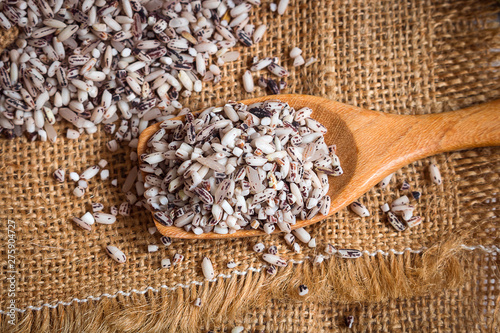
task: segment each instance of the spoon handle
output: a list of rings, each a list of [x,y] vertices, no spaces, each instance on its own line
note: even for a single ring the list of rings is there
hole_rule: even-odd
[[[357,157],[355,170],[349,182],[343,190],[343,193],[353,193],[344,195],[335,202],[337,208],[343,207],[351,202],[360,194],[358,189],[369,189],[389,174],[410,163],[423,158],[443,152],[479,147],[500,145],[500,100],[456,111],[435,114],[411,116],[407,115],[395,115],[363,110],[355,112],[344,112],[343,118],[355,134],[357,146],[357,155],[351,154]],[[347,156],[347,166],[351,157]]]
[[[442,113],[422,116],[418,116],[422,130],[429,134],[427,155],[432,155],[443,152],[479,147],[500,145],[500,100],[496,100],[491,102],[456,111]]]

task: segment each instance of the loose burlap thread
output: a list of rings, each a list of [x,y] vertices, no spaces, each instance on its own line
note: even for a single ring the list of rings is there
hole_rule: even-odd
[[[281,331],[329,331],[344,328],[343,317],[350,314],[355,316],[357,331],[481,331],[498,329],[498,272],[499,218],[495,215],[500,181],[500,149],[488,148],[442,154],[412,164],[399,171],[387,189],[374,188],[360,199],[372,212],[372,217],[361,219],[345,209],[330,219],[308,228],[319,245],[315,250],[303,246],[302,254],[293,254],[280,236],[218,241],[175,241],[170,248],[147,254],[147,244],[160,244],[158,235],[151,236],[146,229],[152,225],[150,214],[135,208],[130,217],[122,217],[112,226],[96,226],[90,234],[71,224],[70,217],[83,215],[92,202],[102,202],[107,209],[126,200],[119,188],[112,188],[110,180],[116,177],[121,184],[132,164],[125,149],[112,154],[103,147],[109,136],[100,132],[73,140],[64,140],[65,126],[59,126],[57,143],[28,142],[25,138],[0,142],[1,161],[0,184],[2,235],[7,236],[7,219],[16,222],[17,276],[16,308],[27,311],[17,314],[17,326],[11,328],[3,315],[0,331],[82,331],[87,332],[224,330],[241,323],[248,330]],[[258,14],[254,13],[255,22],[268,24],[269,29],[263,41],[250,49],[240,48],[243,60],[224,66],[224,81],[183,103],[194,110],[228,100],[238,100],[266,94],[261,89],[250,95],[241,91],[241,76],[254,56],[278,56],[291,71],[286,92],[316,95],[378,111],[405,114],[417,114],[448,111],[491,100],[500,97],[500,73],[497,69],[498,54],[490,50],[499,47],[495,2],[453,1],[355,1],[347,3],[325,0],[316,2],[292,1],[284,17],[271,12],[265,0]],[[378,206],[408,192],[398,190],[404,180],[422,193],[415,212],[425,218],[422,226],[397,234],[385,220]],[[109,160],[110,181],[90,180],[89,193],[82,200],[74,198],[72,182],[56,183],[50,175],[57,168],[79,172],[102,159]],[[282,255],[297,262],[271,276],[265,273],[264,264],[251,246],[258,241],[278,247]],[[339,247],[359,248],[371,253],[356,261],[329,259],[319,266],[312,266],[310,258],[321,252],[327,241]],[[319,61],[308,67],[292,68],[288,52],[294,45],[303,48],[305,58],[314,57]],[[211,257],[217,273],[226,275],[210,283],[203,280],[200,265],[203,256]],[[102,249],[109,244],[117,244],[129,257],[126,265],[113,263]],[[426,169],[431,161],[439,165],[444,181],[442,187],[430,183]],[[172,258],[176,252],[185,255],[184,264],[169,270],[159,270],[161,258]],[[8,310],[6,272],[2,270],[0,310]],[[297,295],[296,287],[303,283],[309,285],[310,293],[304,299]],[[240,264],[234,270],[225,268],[230,259]],[[7,248],[2,246],[2,266],[6,266]],[[199,309],[191,304],[197,296],[203,300]]]

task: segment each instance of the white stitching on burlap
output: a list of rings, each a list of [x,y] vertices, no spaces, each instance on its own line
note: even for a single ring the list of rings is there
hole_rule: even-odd
[[[114,294],[109,294],[105,293],[99,296],[89,296],[83,299],[75,298],[68,302],[59,301],[54,304],[43,304],[39,307],[33,306],[28,306],[27,308],[23,309],[14,308],[14,311],[22,313],[26,312],[28,310],[34,310],[38,311],[46,307],[51,308],[55,308],[60,305],[69,306],[74,302],[81,303],[85,303],[89,301],[98,301],[105,297],[110,298],[115,298],[120,295],[127,296],[131,296],[133,293],[141,295],[147,293],[148,291],[159,292],[162,288],[171,291],[175,290],[180,287],[183,288],[188,288],[192,285],[203,285],[204,282],[196,281],[192,281],[186,284],[178,284],[172,287],[161,285],[158,289],[151,287],[147,287],[143,290],[139,290],[133,289],[129,292],[119,291]],[[390,253],[398,255],[404,254],[406,252],[418,254],[429,248],[423,247],[417,251],[410,248],[406,248],[402,251],[397,251],[392,249],[386,252],[381,250],[377,250],[373,252],[366,251],[362,251],[364,255],[373,256],[380,254],[386,256]],[[496,246],[487,247],[482,245],[473,246],[469,246],[462,244],[460,247],[465,250],[473,251],[474,250],[481,250],[490,253],[497,252],[495,253],[500,253],[500,248]],[[251,267],[243,271],[232,271],[231,274],[220,274],[216,277],[221,277],[226,279],[230,278],[234,275],[239,275],[244,276],[250,271],[255,272],[259,272],[268,266],[264,265],[260,268],[255,268]],[[304,263],[305,260],[298,260],[300,261],[290,260],[289,262],[296,264]],[[0,314],[7,314],[9,311],[0,310]],[[209,282],[214,282],[218,279],[215,278]],[[305,257],[305,259],[311,259],[311,257]]]

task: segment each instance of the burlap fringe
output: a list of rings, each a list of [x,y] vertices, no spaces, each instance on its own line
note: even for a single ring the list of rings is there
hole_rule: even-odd
[[[229,280],[221,278],[216,282],[168,291],[163,289],[157,293],[150,291],[143,295],[134,294],[129,297],[121,296],[65,306],[61,305],[54,309],[46,307],[39,311],[27,311],[17,315],[17,324],[15,328],[7,324],[7,319],[4,315],[0,327],[0,332],[75,332],[165,332],[169,331],[182,332],[199,332],[201,328],[215,327],[232,320],[249,308],[265,308],[271,298],[278,299],[284,302],[299,302],[311,299],[326,301],[353,302],[378,302],[397,297],[409,297],[423,295],[430,290],[440,290],[457,287],[467,278],[463,260],[464,251],[461,246],[463,239],[456,238],[433,247],[419,254],[412,253],[408,251],[401,255],[390,254],[386,256],[379,254],[373,257],[365,256],[357,260],[346,260],[335,258],[328,259],[321,265],[315,266],[310,262],[295,265],[279,270],[275,277],[271,277],[263,271],[257,272],[248,271],[244,276],[233,275]],[[300,297],[296,291],[299,284],[306,284],[311,292],[305,297]],[[202,307],[196,308],[192,302],[198,297],[202,298]]]

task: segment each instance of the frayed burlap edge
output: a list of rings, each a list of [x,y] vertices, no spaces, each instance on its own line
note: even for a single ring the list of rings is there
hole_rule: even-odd
[[[280,270],[276,276],[270,277],[264,272],[250,272],[243,276],[234,275],[228,279],[220,279],[213,283],[205,283],[201,286],[193,285],[188,288],[179,288],[174,291],[162,290],[158,293],[150,291],[142,295],[121,296],[82,303],[74,303],[69,306],[60,305],[54,309],[45,307],[41,310],[28,310],[23,313],[17,313],[17,325],[13,327],[7,323],[8,318],[3,314],[0,324],[0,332],[42,332],[46,331],[71,332],[98,332],[139,331],[143,332],[168,331],[198,332],[200,327],[215,327],[240,315],[246,309],[258,307],[267,307],[271,298],[278,299],[284,302],[299,302],[314,299],[345,302],[379,302],[395,297],[409,297],[427,294],[432,290],[456,288],[468,278],[464,251],[460,246],[465,239],[458,238],[436,245],[420,254],[406,252],[402,255],[396,255],[392,253],[387,256],[378,255],[374,257],[365,256],[357,260],[347,261],[334,258],[328,260],[320,266],[314,266],[309,262]],[[17,37],[17,31],[12,29],[7,32],[0,31],[0,50]],[[296,289],[299,284],[309,285],[310,292],[305,298],[299,297]],[[197,297],[202,298],[202,305],[199,309],[193,306],[192,301]],[[492,320],[498,322],[499,309],[497,300],[496,310]],[[226,297],[237,294],[241,297]]]
[[[144,294],[119,295],[115,298],[104,298],[98,301],[76,302],[69,306],[60,305],[55,308],[44,307],[40,310],[30,310],[16,314],[17,322],[16,326],[12,326],[7,323],[8,317],[4,315],[0,324],[0,332],[35,332],[46,331],[69,332],[154,332],[158,331],[197,332],[203,327],[216,327],[237,317],[250,308],[265,308],[270,299],[277,299],[283,302],[299,302],[311,300],[349,302],[381,302],[392,298],[425,295],[431,290],[440,290],[459,287],[468,277],[464,265],[465,251],[462,246],[464,237],[456,238],[434,246],[419,254],[406,251],[401,255],[390,253],[387,257],[380,254],[373,257],[365,256],[356,260],[345,260],[333,257],[325,261],[322,265],[314,266],[310,261],[295,265],[290,265],[271,277],[263,271],[257,272],[248,271],[246,275],[233,275],[230,279],[218,278],[216,282],[206,282],[202,285],[192,285],[187,288],[180,287],[172,291],[162,289],[158,292],[149,291]],[[306,297],[300,297],[297,292],[297,287],[301,284],[306,284],[310,291]],[[193,302],[197,297],[201,297],[202,303],[200,308],[194,306]],[[240,297],[228,297],[237,293]]]

